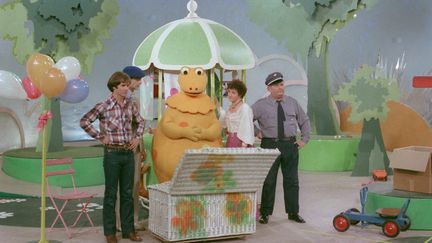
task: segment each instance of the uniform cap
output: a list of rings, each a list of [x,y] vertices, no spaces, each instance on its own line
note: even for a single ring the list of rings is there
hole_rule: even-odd
[[[278,83],[282,81],[283,81],[283,75],[279,72],[274,72],[270,74],[266,77],[265,83],[267,86]]]

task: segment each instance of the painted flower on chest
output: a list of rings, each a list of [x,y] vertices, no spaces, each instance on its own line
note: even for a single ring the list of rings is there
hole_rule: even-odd
[[[193,199],[187,200],[189,199],[183,199],[176,202],[176,216],[172,217],[171,221],[173,228],[177,229],[182,236],[186,236],[188,234],[199,230],[204,227],[204,222],[207,216],[207,212],[202,202],[198,200]]]
[[[226,202],[224,210],[224,215],[228,220],[229,224],[236,225],[246,224],[250,221],[252,212],[252,200],[246,195],[239,193],[230,193],[226,195]]]
[[[190,175],[191,180],[194,181],[203,186],[202,191],[205,192],[223,192],[227,189],[233,188],[236,186],[236,182],[233,178],[233,172],[224,168],[223,164],[232,162],[235,158],[231,155],[210,155],[208,159],[200,164]]]

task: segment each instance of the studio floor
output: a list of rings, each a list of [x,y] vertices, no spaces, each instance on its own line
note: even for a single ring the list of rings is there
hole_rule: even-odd
[[[352,226],[347,232],[341,233],[335,231],[332,225],[332,220],[335,215],[349,208],[360,208],[359,191],[363,183],[370,182],[368,177],[351,177],[349,172],[326,173],[308,172],[300,172],[300,214],[307,222],[303,224],[294,223],[288,220],[284,210],[281,174],[278,178],[277,194],[274,214],[270,218],[269,223],[265,225],[257,224],[256,233],[239,239],[220,240],[219,242],[298,242],[408,242],[432,242],[432,231],[415,231],[411,230],[400,233],[396,239],[389,239],[382,234],[381,227],[371,225],[366,227]],[[73,228],[73,238],[69,240],[64,231],[60,228],[46,234],[46,238],[51,242],[66,242],[70,243],[87,242],[105,242],[102,227],[98,226],[96,232],[90,228]],[[5,243],[32,242],[38,242],[40,238],[40,227],[28,227],[6,226],[2,223],[3,218],[0,217],[0,242]],[[40,185],[23,182],[10,177],[0,170],[0,192],[34,196],[40,196]],[[146,243],[161,242],[148,231],[138,231]],[[87,187],[86,191],[93,191],[103,196],[103,186]],[[28,217],[39,217],[39,215],[29,215]],[[123,239],[119,242],[130,242]]]

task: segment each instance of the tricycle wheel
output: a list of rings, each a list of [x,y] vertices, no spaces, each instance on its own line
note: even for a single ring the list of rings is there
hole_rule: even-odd
[[[403,217],[407,220],[407,224],[403,225],[400,226],[400,230],[402,231],[406,231],[410,228],[411,222],[410,218],[406,215]]]
[[[348,218],[342,214],[338,214],[340,215],[335,216],[333,220],[333,225],[336,230],[340,232],[344,232],[348,230],[350,225]]]
[[[351,218],[350,223],[351,225],[355,225],[359,223],[361,221],[356,220],[352,220]],[[360,213],[360,211],[356,208],[351,208],[350,211],[353,212]]]
[[[400,232],[400,228],[396,221],[391,220],[387,220],[389,221],[385,221],[385,222],[382,226],[382,232],[388,237],[393,238],[397,236]]]

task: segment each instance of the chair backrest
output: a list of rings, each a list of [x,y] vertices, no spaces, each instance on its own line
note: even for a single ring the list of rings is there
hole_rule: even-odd
[[[76,188],[74,179],[74,175],[75,171],[73,168],[73,159],[69,157],[65,158],[59,159],[50,159],[46,161],[46,164],[47,168],[50,168],[48,172],[46,172],[45,179],[47,186],[48,190],[50,190],[49,185],[49,179],[47,178],[54,176],[69,175],[71,179],[72,185],[74,192],[76,192]],[[60,169],[51,169],[59,165],[68,165],[68,167],[64,169],[64,166]]]

